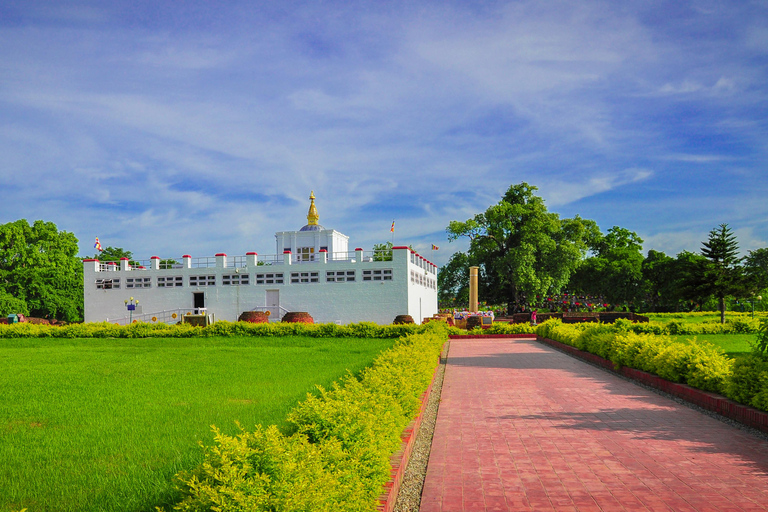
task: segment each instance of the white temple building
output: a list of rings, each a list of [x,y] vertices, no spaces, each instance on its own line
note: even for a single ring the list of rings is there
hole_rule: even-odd
[[[348,236],[320,225],[314,194],[311,193],[307,224],[298,231],[276,232],[276,255],[262,256],[253,251],[241,256],[228,256],[222,252],[213,257],[196,257],[185,255],[179,259],[164,260],[156,256],[145,262],[132,262],[125,258],[119,262],[103,262],[93,259],[84,260],[85,322],[107,321],[123,324],[133,321],[154,322],[176,322],[181,315],[206,313],[218,320],[236,321],[242,312],[258,310],[270,312],[270,321],[276,321],[287,312],[308,312],[317,323],[347,323],[370,321],[380,324],[390,324],[397,315],[410,314],[417,323],[437,313],[437,266],[407,247],[394,247],[391,254],[356,249],[349,252]]]

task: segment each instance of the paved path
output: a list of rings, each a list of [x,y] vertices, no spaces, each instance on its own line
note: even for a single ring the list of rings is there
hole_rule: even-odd
[[[488,339],[451,341],[441,400],[421,504],[420,512],[501,511],[745,511],[768,510],[768,443],[532,340]]]

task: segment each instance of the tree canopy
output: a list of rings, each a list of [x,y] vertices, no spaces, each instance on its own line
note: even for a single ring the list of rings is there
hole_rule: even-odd
[[[479,265],[487,301],[505,302],[512,307],[521,307],[538,294],[557,293],[568,283],[571,274],[587,250],[589,242],[599,230],[594,222],[576,217],[572,219],[560,219],[557,214],[548,212],[543,199],[534,194],[537,188],[526,183],[521,183],[509,187],[499,203],[491,206],[485,211],[463,222],[451,221],[447,229],[449,241],[453,241],[465,236],[471,241],[467,256]],[[447,277],[443,282],[451,281]]]
[[[26,312],[33,316],[48,317],[70,321],[82,320],[83,302],[82,262],[76,255],[78,251],[78,239],[71,233],[58,230],[55,224],[38,220],[31,225],[24,219],[0,225],[0,305],[5,308],[22,309],[26,306]],[[18,311],[1,311],[6,314]]]
[[[573,274],[570,285],[574,291],[595,296],[600,296],[612,303],[623,303],[632,302],[642,294],[643,270],[642,240],[636,233],[614,225],[605,236],[593,236],[590,249],[595,254],[582,262]]]

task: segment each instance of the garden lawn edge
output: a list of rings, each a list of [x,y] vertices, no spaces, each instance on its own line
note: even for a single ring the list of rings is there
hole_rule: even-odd
[[[393,512],[400,489],[421,422],[430,397],[440,363],[440,359],[446,355],[447,345],[444,345],[442,353],[435,368],[429,385],[420,398],[421,404],[418,414],[404,430],[400,437],[402,441],[400,450],[391,456],[390,462],[391,466],[390,479],[383,487],[383,491],[378,500],[376,512]]]
[[[554,340],[534,334],[490,334],[486,335],[449,335],[449,339],[525,338],[535,339],[569,355],[585,361],[634,381],[664,392],[707,410],[752,428],[768,433],[768,413],[746,405],[738,403],[716,393],[700,390],[687,385],[670,381],[644,371],[628,367],[615,368],[614,363],[601,357]]]

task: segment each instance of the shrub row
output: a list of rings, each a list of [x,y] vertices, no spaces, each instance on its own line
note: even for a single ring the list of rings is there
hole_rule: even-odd
[[[193,327],[188,324],[175,325],[138,323],[122,326],[104,322],[96,323],[71,324],[64,326],[38,325],[27,323],[5,325],[0,324],[0,338],[138,338],[157,337],[180,338],[224,336],[281,336],[298,335],[312,337],[398,338],[409,334],[423,332],[425,327],[411,324],[381,326],[370,322],[342,325],[328,324],[274,323],[257,323],[219,321],[206,327]]]
[[[320,388],[317,395],[310,395],[290,412],[287,418],[290,426],[286,433],[282,433],[274,426],[257,428],[252,432],[243,431],[236,437],[227,436],[215,429],[215,446],[207,448],[204,462],[194,470],[177,475],[178,487],[184,496],[173,508],[178,511],[374,511],[383,485],[389,480],[390,456],[400,448],[401,434],[417,413],[420,405],[419,399],[431,380],[447,331],[444,325],[432,323],[421,333],[401,338],[393,348],[382,353],[371,366],[358,376],[349,375],[327,390]]]
[[[683,342],[673,342],[668,336],[633,332],[634,325],[622,320],[613,325],[603,324],[563,324],[559,321],[553,320],[544,323],[538,327],[537,334],[608,359],[618,367],[625,366],[649,372],[671,381],[683,383],[702,390],[716,392],[734,400],[768,412],[768,358],[757,348],[751,356],[735,360],[726,357],[721,349],[711,344],[693,341]],[[768,337],[768,319],[764,319],[760,326],[762,337]]]
[[[632,325],[631,330],[637,333],[642,333],[662,335],[698,335],[721,334],[753,334],[758,332],[760,323],[759,318],[740,317],[742,318],[727,319],[725,323],[713,322],[692,323],[679,320],[671,320],[667,322],[661,322],[653,321],[646,323],[636,323]]]

